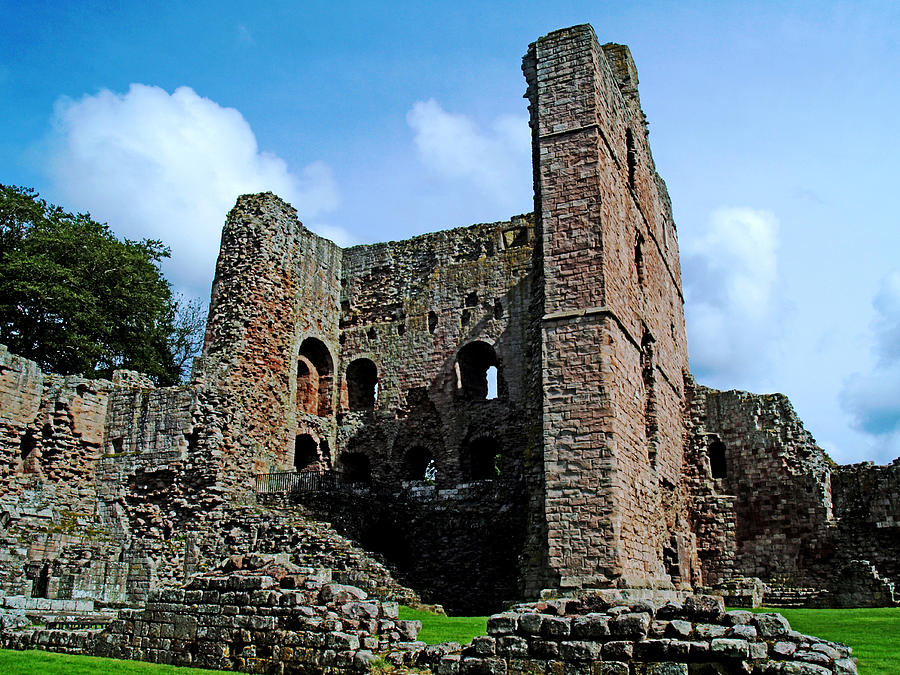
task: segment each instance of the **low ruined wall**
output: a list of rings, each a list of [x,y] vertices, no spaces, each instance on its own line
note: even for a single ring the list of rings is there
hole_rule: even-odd
[[[155,592],[143,610],[121,610],[118,620],[98,637],[95,649],[97,655],[179,665],[251,672],[335,672],[366,671],[376,652],[389,650],[415,639],[421,623],[398,620],[398,604],[369,600],[359,588],[325,583],[322,578],[293,576],[280,580],[264,575],[243,576],[236,574],[228,576],[194,578],[186,588]]]
[[[830,673],[857,673],[849,648],[794,632],[780,614],[755,614],[741,610],[725,612],[721,598],[710,596],[688,596],[683,603],[670,602],[658,608],[648,602],[610,607],[589,596],[574,602],[560,601],[519,606],[513,611],[492,616],[488,622],[488,636],[476,638],[460,655],[445,655],[432,667],[436,675],[512,674],[566,672],[590,672],[596,675],[724,675],[733,673],[826,675]]]
[[[102,633],[61,631],[5,630],[0,634],[0,646],[19,649],[34,647],[174,664],[252,672],[303,673],[360,673],[368,671],[378,656],[393,665],[429,669],[436,675],[532,675],[536,673],[590,673],[594,675],[719,675],[744,674],[851,675],[858,672],[849,648],[792,631],[787,621],[779,614],[755,614],[740,610],[725,612],[721,597],[688,595],[682,603],[670,602],[658,607],[649,602],[611,605],[600,596],[520,605],[488,619],[487,635],[475,638],[465,649],[453,642],[429,646],[417,640],[420,622],[399,620],[397,604],[369,600],[358,588],[327,583],[327,575],[284,574],[284,570],[261,570],[259,574],[197,577],[185,588],[157,593],[142,610],[121,610],[118,619]]]

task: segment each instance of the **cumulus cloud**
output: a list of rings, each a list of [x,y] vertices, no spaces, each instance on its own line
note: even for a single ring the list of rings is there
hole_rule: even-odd
[[[175,286],[189,295],[207,296],[225,216],[239,194],[271,190],[297,207],[302,219],[311,219],[314,230],[317,217],[337,207],[339,194],[329,167],[321,163],[309,164],[296,175],[279,156],[259,150],[253,130],[240,113],[200,96],[189,87],[180,87],[171,94],[158,87],[133,84],[125,95],[104,90],[95,95],[57,101],[54,113],[54,131],[49,147],[48,167],[58,195],[68,208],[90,212],[98,220],[107,221],[119,236],[160,239],[172,248],[172,258],[164,268]]]
[[[776,318],[782,308],[776,293],[779,222],[771,212],[746,208],[721,208],[711,214],[709,226],[703,235],[685,243],[683,257],[687,323],[692,371],[704,382],[748,386],[765,368],[777,335]]]
[[[885,452],[889,453],[900,447],[900,271],[894,271],[883,279],[873,301],[876,316],[873,327],[876,362],[873,370],[864,374],[857,373],[847,378],[841,393],[841,404],[851,416],[857,428],[884,443]]]
[[[449,180],[465,183],[507,210],[529,208],[532,201],[531,140],[527,117],[506,115],[497,118],[488,130],[483,130],[468,116],[446,112],[434,99],[416,102],[407,115],[407,120],[415,135],[414,140],[420,159],[432,171]]]

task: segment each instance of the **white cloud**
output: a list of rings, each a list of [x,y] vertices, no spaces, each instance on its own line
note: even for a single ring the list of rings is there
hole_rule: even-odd
[[[191,295],[205,297],[208,293],[225,216],[239,194],[266,191],[274,192],[297,207],[302,219],[312,219],[335,208],[339,200],[336,184],[329,168],[321,163],[312,163],[295,176],[279,156],[259,150],[253,131],[238,110],[223,107],[183,86],[170,93],[158,88],[134,83],[124,95],[105,90],[79,100],[63,99],[57,102],[54,118],[55,131],[50,144],[49,170],[62,202],[68,209],[88,211],[98,220],[107,221],[116,234],[134,239],[157,237],[172,248],[172,258],[164,267],[173,285]]]
[[[872,370],[864,374],[855,373],[845,380],[840,398],[842,406],[852,417],[856,428],[873,437],[882,445],[881,458],[886,460],[900,448],[900,271],[894,271],[883,279],[873,301],[876,316],[873,327],[876,361]]]
[[[771,351],[779,334],[778,317],[783,306],[776,293],[778,278],[777,260],[779,222],[771,212],[746,208],[721,208],[711,214],[709,227],[701,237],[685,243],[684,272],[687,323],[692,370],[701,382],[747,387],[758,381],[769,362]]]
[[[415,133],[415,142],[421,161],[435,173],[452,181],[460,181],[477,190],[503,208],[513,210],[532,203],[531,140],[527,117],[507,115],[497,117],[489,130],[482,130],[468,116],[445,112],[434,99],[416,102],[407,115],[408,123]]]

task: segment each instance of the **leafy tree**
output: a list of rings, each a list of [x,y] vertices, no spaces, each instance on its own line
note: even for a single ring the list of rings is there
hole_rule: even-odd
[[[109,377],[114,369],[125,368],[145,372],[160,386],[175,383],[198,348],[202,325],[199,303],[176,301],[158,265],[170,252],[159,240],[119,241],[106,225],[95,222],[88,213],[74,215],[39,198],[33,189],[0,185],[0,340],[13,352],[34,360],[46,371],[64,374],[78,373],[90,377]]]

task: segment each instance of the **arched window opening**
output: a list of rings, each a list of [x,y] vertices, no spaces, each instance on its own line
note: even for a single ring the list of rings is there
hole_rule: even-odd
[[[727,478],[726,445],[720,440],[715,440],[709,447],[709,451],[710,469],[712,478],[718,479]]]
[[[432,453],[426,448],[420,446],[416,446],[407,451],[404,462],[404,472],[406,480],[428,481],[433,482],[436,474],[435,462]]]
[[[376,365],[369,359],[362,358],[352,361],[349,365],[346,373],[349,410],[356,411],[373,409],[378,396],[378,374]]]
[[[318,414],[319,401],[319,376],[314,365],[305,357],[301,355],[298,359],[297,374],[297,408],[300,412],[304,412],[314,414]]]
[[[303,471],[313,468],[318,462],[318,445],[315,439],[309,434],[298,434],[295,440],[294,459],[294,466],[297,471]]]
[[[356,452],[342,453],[339,462],[339,470],[345,483],[369,484],[371,480],[371,467],[369,458],[365,454]]]
[[[463,397],[472,400],[484,400],[490,398],[496,398],[499,387],[499,381],[498,360],[493,347],[486,342],[477,341],[467,344],[458,351],[456,367],[457,377],[457,389]],[[493,368],[493,372],[490,376],[494,382],[494,391],[490,390],[488,372]]]
[[[332,401],[333,361],[328,347],[319,339],[310,337],[305,339],[302,343],[299,351],[297,373],[297,406],[300,411],[323,416],[332,415]]]
[[[502,467],[502,455],[500,447],[495,439],[488,437],[483,437],[477,439],[470,444],[466,453],[468,460],[470,476],[472,480],[480,480],[495,479],[501,477]]]
[[[428,315],[428,327],[429,333],[433,334],[435,332],[438,322],[438,316],[436,312],[430,311]]]

